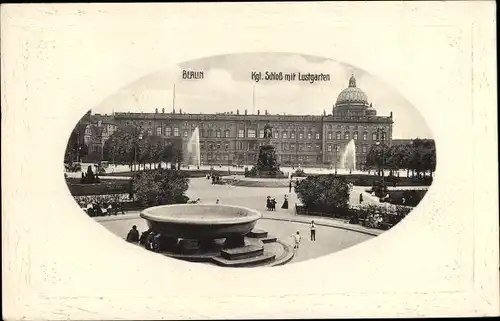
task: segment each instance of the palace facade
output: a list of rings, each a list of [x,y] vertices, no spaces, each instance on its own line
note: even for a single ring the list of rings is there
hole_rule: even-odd
[[[199,130],[201,157],[202,164],[220,164],[224,165],[245,164],[251,165],[256,163],[260,145],[264,142],[264,126],[269,123],[272,128],[273,138],[271,142],[275,147],[279,162],[284,166],[290,165],[313,166],[340,166],[340,161],[347,144],[353,139],[356,147],[356,162],[358,168],[363,167],[368,152],[373,145],[382,142],[391,146],[393,121],[392,113],[388,116],[379,116],[374,106],[368,101],[368,97],[356,84],[356,80],[353,75],[349,81],[349,86],[340,92],[330,114],[312,116],[292,115],[274,115],[267,113],[248,114],[246,110],[220,114],[189,114],[178,112],[165,113],[164,108],[161,113],[157,110],[153,113],[114,113],[114,122],[117,126],[136,124],[151,135],[157,135],[169,140],[176,140],[186,146],[196,128]]]

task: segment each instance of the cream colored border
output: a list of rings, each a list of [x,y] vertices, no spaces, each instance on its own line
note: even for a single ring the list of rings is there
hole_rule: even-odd
[[[498,249],[498,202],[496,121],[495,34],[494,2],[436,2],[252,4],[2,5],[2,215],[3,311],[5,319],[107,319],[268,318],[494,315],[499,314]],[[438,151],[438,168],[434,185],[420,206],[402,223],[373,240],[329,256],[278,268],[226,270],[169,260],[127,245],[78,211],[64,184],[61,162],[68,133],[84,111],[132,80],[175,62],[217,54],[252,51],[294,52],[327,57],[358,66],[392,84],[420,110],[435,135]]]

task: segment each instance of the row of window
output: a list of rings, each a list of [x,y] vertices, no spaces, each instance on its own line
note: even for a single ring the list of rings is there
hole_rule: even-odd
[[[332,146],[332,144],[327,144],[327,150],[328,152],[332,152],[334,149],[336,152],[340,152],[340,146],[335,144],[335,145]],[[361,145],[361,152],[363,153],[367,153],[367,149],[368,149],[367,145]],[[359,146],[357,145],[355,145],[355,151],[358,152],[359,148]]]
[[[310,144],[281,143],[281,150],[287,151],[290,150],[295,151],[297,146],[299,151],[312,151],[313,147],[317,150],[321,150],[321,144]],[[228,151],[230,147],[228,143],[223,144],[219,143],[207,143],[205,146],[205,143],[200,143],[200,148],[203,149],[213,150],[215,149],[219,150],[222,148]],[[337,153],[341,151],[340,145],[327,144],[327,152],[333,152],[334,149]],[[248,150],[258,150],[259,144],[248,144]],[[236,146],[236,150],[245,150],[243,142],[237,142]],[[361,145],[361,153],[367,153],[368,145]],[[355,144],[355,150],[358,151],[360,146]],[[279,149],[280,145],[275,143],[275,148]]]
[[[214,131],[210,130],[206,132],[200,129],[200,137],[211,137],[222,138],[222,131],[218,130],[215,131],[215,136],[213,136]],[[342,132],[338,131],[335,134],[335,140],[342,140],[340,139],[351,140],[351,132],[345,131],[342,137]],[[158,127],[156,133],[157,137],[163,134],[168,137],[172,136],[172,128],[166,127],[164,133],[162,127]],[[386,140],[386,132],[380,133],[374,132],[372,135],[372,140]],[[246,138],[256,138],[256,131],[253,129],[248,129]],[[179,128],[173,127],[173,137],[179,137],[180,133]],[[245,134],[243,128],[238,131],[238,138],[245,138]],[[281,132],[281,139],[288,139],[288,132]],[[230,131],[226,129],[223,133],[225,138],[230,138]],[[362,132],[362,140],[368,140],[368,132]],[[358,132],[356,131],[352,133],[352,137],[354,140],[358,140]],[[328,140],[333,140],[333,133],[328,131],[327,136]],[[279,140],[280,136],[279,132],[274,132],[274,138]],[[320,138],[320,133],[314,133],[314,138],[319,141]],[[183,134],[184,138],[189,136],[189,132],[184,129]],[[299,138],[300,140],[304,139],[304,133],[299,131]],[[307,135],[307,139],[313,139],[313,133],[309,132]],[[259,138],[264,138],[264,131],[260,129]],[[290,139],[295,139],[295,132],[290,132]],[[151,130],[147,131],[151,134]]]

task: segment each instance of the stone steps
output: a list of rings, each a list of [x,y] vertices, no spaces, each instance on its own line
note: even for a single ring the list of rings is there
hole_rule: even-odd
[[[260,229],[254,229],[246,235],[247,237],[256,238],[264,238],[268,236],[268,232]]]
[[[271,235],[267,235],[266,237],[260,239],[264,244],[276,242],[277,241],[277,237]]]
[[[223,259],[232,261],[235,260],[239,260],[251,258],[259,256],[263,254],[263,246],[253,245],[247,245],[242,247],[233,249],[225,249],[221,250],[221,256]]]
[[[230,267],[248,267],[260,265],[265,265],[274,261],[275,255],[271,253],[265,252],[263,254],[258,256],[233,260],[229,260],[222,257],[213,258],[214,263],[221,266]]]

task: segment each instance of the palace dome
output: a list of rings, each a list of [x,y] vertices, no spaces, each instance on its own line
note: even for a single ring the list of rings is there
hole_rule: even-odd
[[[337,97],[336,106],[356,105],[368,106],[368,97],[360,88],[356,87],[356,80],[353,74],[349,81],[349,87],[345,88]]]

